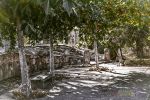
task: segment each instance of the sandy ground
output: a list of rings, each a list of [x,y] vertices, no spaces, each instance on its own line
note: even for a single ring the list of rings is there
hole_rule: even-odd
[[[70,75],[71,79],[64,79],[61,81],[56,81],[53,88],[47,87],[48,92],[49,90],[49,94],[45,97],[36,99],[34,100],[150,100],[150,79],[149,81],[150,75],[150,68],[146,67],[132,67],[122,66],[118,66],[115,64],[102,64],[99,66],[104,66],[110,68],[114,72],[104,72],[88,71],[89,68],[73,68],[57,70],[56,73],[62,73],[68,75]],[[0,95],[0,100],[14,100],[9,92],[10,90],[6,91],[8,92],[2,93]]]

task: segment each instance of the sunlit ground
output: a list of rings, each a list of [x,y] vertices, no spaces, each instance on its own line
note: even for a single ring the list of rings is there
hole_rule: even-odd
[[[70,79],[65,79],[54,82],[56,83],[52,86],[54,87],[48,86],[46,87],[46,91],[50,92],[49,93],[48,95],[42,98],[34,99],[37,100],[150,100],[150,79],[149,81],[150,75],[150,69],[146,67],[124,67],[118,66],[114,64],[102,64],[99,66],[103,66],[108,67],[113,70],[111,71],[113,72],[104,72],[88,71],[89,68],[73,68],[57,70],[56,73],[68,75],[69,78],[70,76]],[[1,92],[0,100],[5,100],[5,98],[10,98],[10,97],[6,91],[3,95]]]

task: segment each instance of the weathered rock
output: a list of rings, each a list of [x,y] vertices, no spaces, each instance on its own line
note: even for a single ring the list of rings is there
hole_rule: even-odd
[[[86,65],[90,64],[90,54],[89,50],[85,50],[84,53],[84,64]]]
[[[65,45],[58,45],[54,46],[54,58],[55,68],[62,68],[63,66],[74,65],[80,65],[85,63],[85,61],[87,65],[89,62],[89,56],[88,54],[84,55],[84,52],[75,48],[70,47]],[[49,47],[47,46],[37,46],[33,48],[34,47],[27,47],[25,48],[25,52],[27,60],[27,63],[29,67],[29,71],[30,75],[36,72],[43,70],[47,70],[49,66]],[[2,54],[0,57],[0,80],[6,79],[12,77],[21,75],[20,74],[19,60],[19,56],[16,50],[16,54],[14,51],[14,53]]]
[[[110,61],[110,52],[108,48],[105,48],[104,51],[104,60],[106,61]]]
[[[48,74],[40,74],[36,76],[32,78],[31,77],[32,88],[36,88],[34,89],[39,88],[43,89],[46,88],[49,84],[50,86],[50,81],[52,81],[52,75]]]

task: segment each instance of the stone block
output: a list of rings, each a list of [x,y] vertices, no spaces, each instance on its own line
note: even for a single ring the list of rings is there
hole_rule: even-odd
[[[84,64],[90,64],[90,56],[91,58],[89,50],[85,50],[84,53]]]
[[[34,89],[39,88],[44,89],[48,86],[49,86],[52,81],[52,75],[50,74],[40,74],[32,78],[31,79],[32,88]]]

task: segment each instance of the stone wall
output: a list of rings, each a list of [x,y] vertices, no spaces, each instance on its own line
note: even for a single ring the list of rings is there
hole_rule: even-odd
[[[60,68],[64,66],[71,65],[79,65],[84,63],[85,62],[84,57],[84,52],[77,49],[68,46],[62,45],[58,45],[60,46],[55,46],[54,50],[54,54],[55,68]],[[48,47],[44,46],[46,47],[42,46],[44,47],[37,47],[33,48],[31,47],[27,47],[25,51],[26,55],[27,61],[29,68],[30,75],[34,73],[35,72],[41,71],[43,70],[47,70],[49,65],[49,51]],[[19,76],[20,74],[19,58],[18,53],[6,53],[8,54],[4,54],[0,55],[0,81],[5,79],[10,78],[15,76]],[[86,62],[87,64],[87,61]]]
[[[4,54],[0,55],[0,81],[4,79],[10,78],[11,77],[16,76],[20,74],[19,64],[18,57],[15,53],[11,53],[7,54]]]
[[[144,50],[144,56],[146,57],[150,57],[150,47],[149,46],[145,46],[147,47],[144,47],[143,52]]]
[[[2,80],[16,76],[19,76],[20,75],[20,71],[19,58],[18,53],[7,53],[9,54],[4,54],[0,55],[0,81]],[[44,58],[38,58],[40,57],[35,58],[31,55],[26,55],[27,59],[27,61],[30,71],[31,75],[34,71],[35,72],[46,69],[48,64],[42,59]]]

